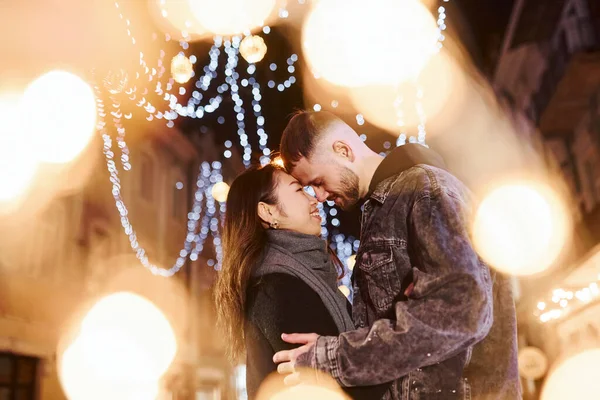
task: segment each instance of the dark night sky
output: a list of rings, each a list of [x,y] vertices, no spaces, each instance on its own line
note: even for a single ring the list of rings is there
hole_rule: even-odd
[[[475,42],[481,55],[482,61],[481,67],[485,72],[489,74],[493,68],[497,60],[498,54],[501,48],[505,30],[509,20],[515,0],[457,0],[460,9],[471,28]],[[453,24],[449,15],[450,20],[449,24]]]

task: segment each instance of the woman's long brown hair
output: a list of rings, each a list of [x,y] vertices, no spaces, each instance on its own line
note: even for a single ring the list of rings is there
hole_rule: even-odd
[[[276,191],[278,182],[277,173],[286,171],[274,163],[260,168],[251,168],[239,175],[232,184],[228,194],[223,234],[223,264],[215,285],[214,295],[217,312],[217,324],[225,339],[227,354],[232,362],[237,362],[245,351],[245,309],[247,286],[250,279],[252,270],[260,260],[267,243],[266,230],[257,212],[259,201],[272,205],[278,205]],[[338,279],[343,278],[344,266],[329,246],[326,246],[336,268],[340,273]]]
[[[244,353],[245,347],[244,319],[247,286],[253,268],[259,261],[267,242],[266,231],[256,209],[260,201],[272,205],[277,205],[276,189],[278,180],[275,173],[284,170],[274,164],[269,164],[261,168],[255,168],[249,169],[238,176],[231,185],[226,204],[226,211],[223,234],[223,261],[222,268],[217,279],[214,293],[217,311],[217,323],[220,330],[225,336],[228,357],[234,362]]]

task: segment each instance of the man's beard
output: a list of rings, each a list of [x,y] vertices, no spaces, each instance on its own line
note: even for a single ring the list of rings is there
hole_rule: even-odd
[[[353,208],[358,202],[360,198],[359,191],[359,176],[350,169],[346,167],[341,167],[340,174],[340,188],[339,193],[337,196],[340,200],[340,204],[337,205],[344,210],[349,210]]]

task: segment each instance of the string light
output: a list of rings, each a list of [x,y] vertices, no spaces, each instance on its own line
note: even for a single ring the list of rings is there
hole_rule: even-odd
[[[177,96],[169,92],[173,87],[173,82],[169,82],[164,90],[159,80],[156,85],[155,92],[161,95],[165,95],[164,100],[169,101],[170,111],[156,112],[156,107],[152,106],[144,97],[137,102],[138,107],[143,107],[150,113],[156,113],[146,119],[151,120],[155,117],[159,119],[165,118],[168,122],[168,126],[173,126],[172,121],[177,118],[177,115],[196,118],[201,118],[206,112],[210,113],[217,109],[223,99],[219,95],[210,100],[206,110],[202,107],[192,108],[194,102],[199,102],[197,95],[189,99],[187,107],[177,103]],[[162,50],[160,52],[161,57],[158,62],[159,69],[154,68],[150,69],[144,59],[144,55],[140,51],[140,65],[143,70],[143,74],[147,75],[150,82],[156,74],[160,78],[165,70],[162,64],[162,59],[166,53]],[[128,36],[132,38],[132,42],[135,46],[137,42],[131,32],[130,25],[130,20],[125,18],[121,12],[119,3],[115,1],[115,6],[119,11],[119,16],[126,24]],[[210,80],[215,77],[215,74],[207,74],[199,79],[196,86],[206,91]],[[297,81],[291,72],[290,76],[282,83],[275,86],[282,91],[290,87]],[[183,49],[187,49],[188,45],[187,41],[190,37],[188,31],[181,31],[184,40],[179,42]],[[215,52],[211,50],[211,62],[208,67],[214,72],[218,63],[213,63],[213,55]],[[288,64],[292,67],[298,59],[297,55],[293,54],[288,60]],[[163,1],[160,6],[161,14],[166,18],[168,13],[164,7],[165,3]],[[134,87],[128,93],[131,99],[135,99],[136,88]],[[186,26],[189,28],[193,26],[192,22],[186,20]],[[270,28],[266,26],[262,28],[266,33],[270,32]],[[170,35],[166,34],[165,41],[171,41]],[[218,42],[221,38],[217,35],[214,42]],[[136,73],[136,79],[140,77],[140,73]]]
[[[534,315],[538,316],[539,320],[543,323],[559,319],[567,314],[579,305],[587,304],[600,297],[600,289],[597,281],[575,291],[560,289],[555,289],[552,293],[552,297],[550,302],[538,301],[537,308],[534,312]]]
[[[298,60],[298,56],[294,53],[286,60],[287,66],[287,71],[289,75],[283,82],[277,83],[273,80],[269,81],[268,87],[272,89],[276,89],[280,92],[282,92],[289,88],[298,81],[294,75],[296,69],[295,64]],[[276,63],[272,63],[269,68],[273,71],[275,71],[279,69]]]
[[[394,102],[394,106],[396,113],[397,121],[396,123],[400,129],[400,133],[395,146],[401,146],[405,144],[407,137],[405,127],[404,116],[404,112],[402,106],[404,99],[403,95],[399,92]]]
[[[173,79],[177,82],[181,84],[187,83],[192,77],[194,73],[193,66],[192,62],[182,53],[180,53],[173,58],[171,64],[171,72]]]
[[[438,17],[437,21],[438,31],[438,36],[437,49],[440,50],[443,46],[443,42],[445,41],[445,37],[444,32],[447,28],[445,23],[446,15],[446,11],[445,7],[441,6],[438,9]],[[450,0],[445,0],[443,1],[447,2]]]
[[[423,106],[422,102],[423,96],[423,89],[419,84],[417,87],[417,98],[415,106],[419,120],[418,127],[417,143],[422,145],[428,147],[425,142],[426,136],[426,128],[427,118]]]
[[[356,115],[356,120],[357,124],[362,126],[365,123],[364,116],[360,113]]]
[[[253,64],[261,61],[264,57],[267,51],[267,47],[263,38],[257,35],[251,35],[245,37],[242,41],[240,45],[240,53],[248,63]]]
[[[423,95],[423,88],[416,79],[415,82],[415,90],[416,96],[415,107],[418,117],[418,130],[416,138],[412,136],[408,137],[409,143],[417,143],[422,145],[428,147],[425,142],[426,138],[426,129],[427,117],[422,103]],[[404,113],[402,107],[404,105],[403,96],[398,88],[398,95],[394,103],[397,119],[397,124],[399,127],[399,134],[396,145],[401,146],[405,144],[407,139],[407,134],[404,119]],[[437,9],[438,13],[437,26],[438,37],[436,45],[436,51],[440,51],[443,47],[443,43],[445,39],[444,31],[448,28],[445,23],[446,17],[446,11],[445,7],[441,6]],[[450,0],[443,0],[447,2]]]
[[[116,207],[119,212],[122,227],[129,240],[131,247],[139,261],[153,274],[168,277],[174,275],[185,263],[186,258],[195,261],[202,250],[209,231],[206,227],[210,226],[219,267],[222,257],[220,235],[214,222],[219,220],[215,217],[217,213],[212,195],[214,185],[222,181],[221,164],[216,162],[211,165],[205,161],[201,164],[196,186],[197,188],[192,206],[192,211],[188,214],[187,231],[183,249],[179,252],[179,256],[173,266],[168,269],[158,267],[149,261],[146,251],[138,241],[137,235],[128,217],[129,212],[121,195],[121,184],[112,149],[112,139],[108,133],[105,120],[106,114],[103,102],[99,96],[97,102],[99,116],[97,126],[104,143],[103,149],[112,186],[112,193]],[[202,204],[205,199],[206,209],[202,222],[202,226],[197,234],[199,223],[203,208]],[[219,207],[219,213],[224,213],[226,206],[222,203]],[[98,94],[100,89],[95,85],[95,89]]]
[[[225,51],[228,56],[228,63],[225,70],[226,80],[229,84],[231,94],[231,98],[235,103],[234,111],[236,111],[236,122],[238,127],[237,131],[240,143],[244,150],[243,158],[243,163],[247,168],[251,162],[252,149],[245,130],[245,110],[243,107],[243,100],[239,95],[238,91],[237,78],[238,75],[235,69],[238,63],[238,57],[240,38],[239,36],[234,36],[231,41],[225,41]]]

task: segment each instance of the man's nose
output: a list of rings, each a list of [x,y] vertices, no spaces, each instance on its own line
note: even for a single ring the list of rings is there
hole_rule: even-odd
[[[316,197],[319,202],[323,202],[326,201],[329,195],[330,194],[326,191],[320,188],[316,188],[315,191]]]

